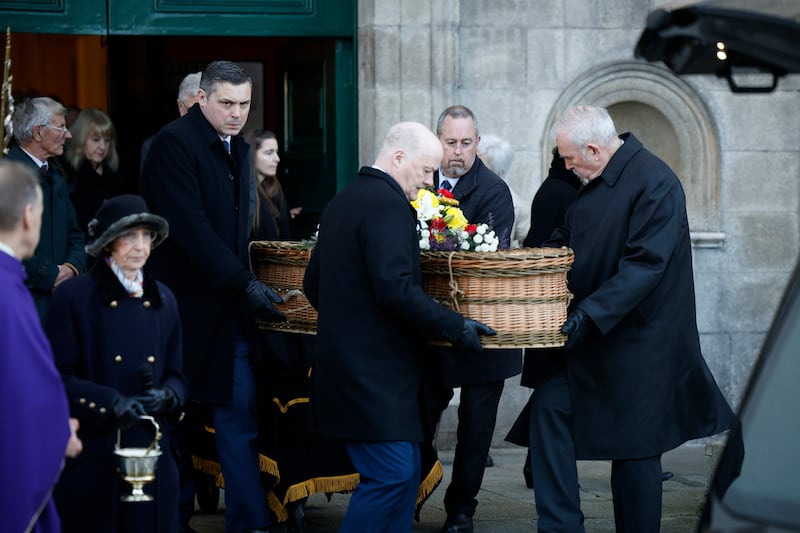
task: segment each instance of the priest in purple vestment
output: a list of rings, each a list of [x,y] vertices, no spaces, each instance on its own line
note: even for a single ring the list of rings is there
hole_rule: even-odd
[[[9,533],[58,533],[61,529],[52,496],[52,490],[59,476],[66,455],[73,456],[80,452],[81,444],[75,435],[76,421],[70,421],[66,395],[62,380],[55,366],[50,345],[42,329],[31,294],[25,284],[26,275],[21,260],[31,257],[38,243],[43,207],[42,192],[35,174],[20,163],[0,160],[0,296],[0,404],[4,411],[0,419],[0,470],[2,477],[0,488],[0,530]]]

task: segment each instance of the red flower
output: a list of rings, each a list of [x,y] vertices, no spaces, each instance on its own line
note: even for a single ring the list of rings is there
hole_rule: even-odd
[[[444,188],[440,188],[437,192],[438,195],[443,196],[450,199],[454,198],[452,191]]]
[[[475,224],[467,224],[464,229],[467,233],[471,235],[477,232],[477,225]]]
[[[438,231],[444,231],[447,227],[447,225],[443,218],[435,218],[430,221],[430,225],[431,229]]]

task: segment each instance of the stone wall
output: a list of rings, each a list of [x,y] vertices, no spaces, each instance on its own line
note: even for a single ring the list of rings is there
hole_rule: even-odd
[[[677,170],[686,188],[693,238],[699,326],[704,353],[720,385],[733,404],[738,404],[800,247],[800,76],[781,79],[776,92],[767,95],[731,94],[725,81],[709,76],[674,77],[666,68],[633,59],[633,50],[648,12],[661,3],[642,0],[566,0],[562,2],[535,0],[359,0],[358,34],[360,163],[370,164],[387,127],[400,120],[417,120],[433,128],[440,111],[450,104],[466,104],[478,115],[480,132],[497,134],[511,142],[516,156],[507,177],[512,187],[529,204],[549,164],[549,126],[567,106],[581,102],[609,107],[621,131],[630,129]],[[502,445],[505,433],[529,394],[513,377],[507,383],[495,433],[495,445]],[[452,445],[455,415],[446,412],[441,425],[439,445]]]

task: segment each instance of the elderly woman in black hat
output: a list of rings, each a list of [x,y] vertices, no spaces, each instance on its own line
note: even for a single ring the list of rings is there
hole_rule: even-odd
[[[84,249],[97,260],[89,272],[61,284],[54,293],[45,321],[45,330],[52,345],[56,363],[64,381],[72,415],[80,420],[80,436],[84,444],[84,453],[67,463],[54,493],[64,532],[175,532],[178,528],[178,477],[176,460],[170,446],[170,429],[178,419],[186,394],[186,383],[182,373],[182,336],[175,297],[167,287],[148,276],[144,268],[151,251],[168,236],[167,220],[149,213],[143,198],[135,195],[122,195],[104,201],[88,226],[89,241]],[[162,429],[161,454],[156,469],[156,480],[144,487],[155,501],[122,504],[119,497],[131,491],[117,473],[114,452],[119,430],[122,447],[146,447],[154,440],[154,425],[139,419],[146,414],[156,417]]]

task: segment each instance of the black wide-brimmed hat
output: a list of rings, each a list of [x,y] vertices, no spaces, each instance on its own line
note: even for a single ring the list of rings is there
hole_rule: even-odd
[[[155,232],[156,236],[151,245],[151,249],[155,248],[168,237],[169,229],[168,222],[162,217],[150,213],[142,196],[127,194],[104,200],[94,217],[88,224],[88,233],[91,240],[85,246],[86,253],[94,258],[101,255],[104,248],[115,239],[131,229],[138,227],[145,227]]]

